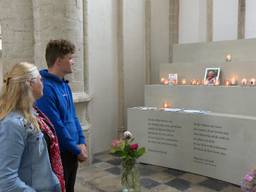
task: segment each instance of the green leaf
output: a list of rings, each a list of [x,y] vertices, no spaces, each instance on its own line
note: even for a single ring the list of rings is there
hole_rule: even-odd
[[[139,148],[136,152],[136,158],[138,158],[144,154],[145,153],[145,149],[146,148],[143,147]]]

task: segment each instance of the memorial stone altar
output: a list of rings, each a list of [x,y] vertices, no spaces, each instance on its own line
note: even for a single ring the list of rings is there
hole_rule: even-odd
[[[251,116],[231,115],[230,114],[216,113],[188,110],[187,112],[182,111],[168,111],[153,109],[130,108],[128,111],[128,128],[136,137],[136,141],[142,146],[146,147],[146,154],[140,160],[141,162],[156,165],[182,170],[207,176],[239,185],[242,177],[248,170],[256,165],[256,141],[255,137],[256,133],[256,118]]]
[[[145,163],[157,165],[182,170],[207,176],[239,185],[243,176],[251,169],[256,167],[256,109],[255,105],[256,91],[255,81],[256,77],[256,56],[255,52],[256,46],[256,39],[240,40],[202,43],[178,44],[173,46],[173,59],[172,63],[163,63],[159,69],[159,84],[149,85],[145,85],[144,107],[136,107],[128,109],[128,130],[132,131],[135,136],[138,143],[146,148],[147,152],[140,160]],[[202,81],[207,68],[220,68],[220,76],[219,83],[215,86],[205,85]],[[170,80],[170,75],[177,76],[175,83],[169,86],[165,79]],[[195,79],[199,84],[195,85],[192,83]],[[234,82],[231,87],[227,82]],[[161,84],[162,78],[165,85]],[[226,60],[228,54],[230,59]],[[243,83],[245,79],[247,83]]]

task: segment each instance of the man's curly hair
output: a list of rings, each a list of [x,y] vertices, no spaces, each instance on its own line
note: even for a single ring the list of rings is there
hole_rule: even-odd
[[[62,58],[66,55],[69,54],[73,54],[75,51],[75,45],[69,41],[64,39],[60,39],[56,40],[50,40],[47,45],[45,53],[45,56],[48,68],[53,66],[57,58]]]

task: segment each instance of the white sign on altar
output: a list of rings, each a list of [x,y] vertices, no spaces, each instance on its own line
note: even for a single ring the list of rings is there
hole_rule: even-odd
[[[186,171],[215,178],[221,180],[236,184],[240,184],[241,179],[249,169],[256,166],[256,118],[247,116],[231,115],[212,113],[206,114],[178,112],[169,112],[157,110],[143,110],[132,108],[128,110],[128,130],[132,132],[136,137],[136,141],[142,146],[146,147],[146,154],[139,160],[142,162]]]

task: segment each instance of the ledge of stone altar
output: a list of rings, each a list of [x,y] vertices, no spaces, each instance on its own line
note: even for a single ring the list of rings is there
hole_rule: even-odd
[[[73,93],[73,95],[74,103],[89,102],[92,100],[92,96],[89,95],[85,92],[75,92],[77,93]]]

